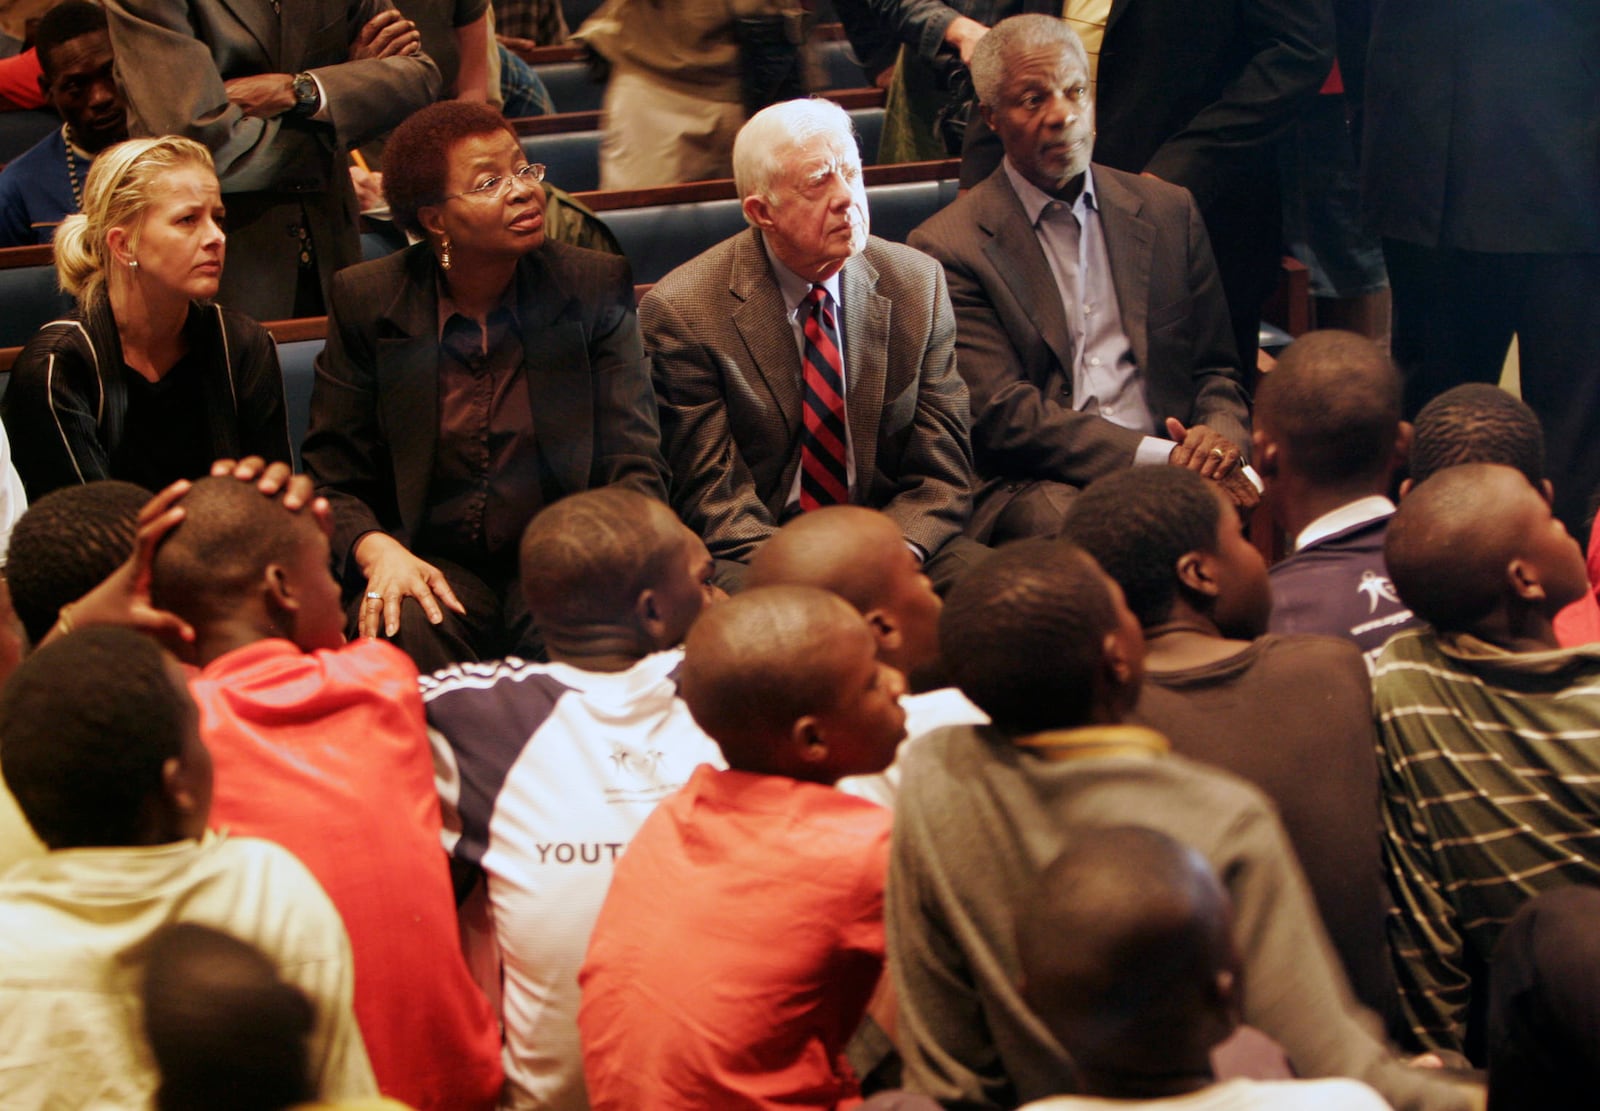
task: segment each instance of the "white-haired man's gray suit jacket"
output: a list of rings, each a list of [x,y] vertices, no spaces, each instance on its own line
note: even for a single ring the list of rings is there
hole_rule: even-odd
[[[759,231],[749,228],[671,272],[644,298],[639,311],[660,404],[663,446],[672,474],[672,502],[686,524],[702,536],[715,558],[743,563],[780,524],[799,464],[803,390],[801,356]],[[856,474],[852,502],[883,510],[908,539],[933,556],[964,529],[970,508],[973,476],[967,391],[955,367],[955,324],[942,270],[932,259],[903,245],[870,237],[864,251],[846,262],[841,279],[847,414]]]

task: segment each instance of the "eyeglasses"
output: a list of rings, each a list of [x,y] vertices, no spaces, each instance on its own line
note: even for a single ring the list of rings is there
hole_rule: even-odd
[[[541,184],[546,174],[546,165],[538,163],[526,164],[509,175],[499,175],[488,178],[479,185],[471,189],[441,197],[440,202],[461,197],[494,198],[503,194],[506,188],[514,182],[529,186]]]

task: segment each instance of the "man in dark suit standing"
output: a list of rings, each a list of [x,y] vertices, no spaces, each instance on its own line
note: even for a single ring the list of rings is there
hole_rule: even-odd
[[[871,238],[860,162],[847,113],[826,100],[797,100],[774,105],[752,117],[734,142],[734,175],[750,228],[669,273],[640,304],[641,326],[660,401],[663,445],[673,476],[672,501],[686,524],[704,538],[726,583],[737,586],[743,564],[786,517],[822,505],[848,502],[880,509],[893,519],[937,583],[953,581],[972,546],[959,540],[970,511],[972,472],[967,391],[955,368],[955,324],[942,271],[931,259],[905,246]]]
[[[1461,382],[1498,382],[1512,335],[1518,336],[1522,395],[1543,423],[1558,515],[1576,535],[1600,479],[1600,110],[1600,6],[1589,0],[1374,0],[1367,74],[1363,201],[1370,222],[1382,236],[1393,295],[1393,355],[1405,376],[1408,419],[1432,397]]]
[[[1005,161],[987,180],[914,231],[909,241],[943,262],[958,317],[958,364],[974,398],[974,445],[982,486],[973,520],[973,535],[996,542],[1031,535],[1054,535],[1073,491],[1105,473],[1139,463],[1189,466],[1224,484],[1239,505],[1253,504],[1257,496],[1241,465],[1249,439],[1248,401],[1230,330],[1227,308],[1201,217],[1191,195],[1181,188],[1089,163],[1095,119],[1083,45],[1065,21],[1041,14],[1004,19],[979,42],[971,67],[983,116],[1004,143]]]
[[[323,313],[334,272],[360,260],[357,208],[345,158],[346,150],[383,133],[438,97],[441,80],[436,65],[418,50],[415,27],[386,0],[106,0],[110,31],[134,135],[179,134],[199,141],[213,152],[228,212],[229,252],[218,300],[261,321]]]

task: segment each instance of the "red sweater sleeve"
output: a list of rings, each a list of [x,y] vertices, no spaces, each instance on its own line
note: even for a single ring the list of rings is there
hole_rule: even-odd
[[[44,106],[45,100],[39,81],[42,72],[34,49],[30,49],[11,58],[0,59],[0,110],[36,109]]]

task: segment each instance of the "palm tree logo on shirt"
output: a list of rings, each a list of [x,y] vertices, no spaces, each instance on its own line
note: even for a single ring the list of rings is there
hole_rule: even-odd
[[[1358,592],[1367,594],[1369,602],[1369,614],[1374,613],[1380,600],[1400,605],[1400,600],[1389,578],[1368,570],[1363,572],[1357,588]]]
[[[613,744],[609,759],[617,771],[625,771],[642,778],[650,779],[654,778],[664,754],[657,750],[651,749],[636,751],[619,744]]]

